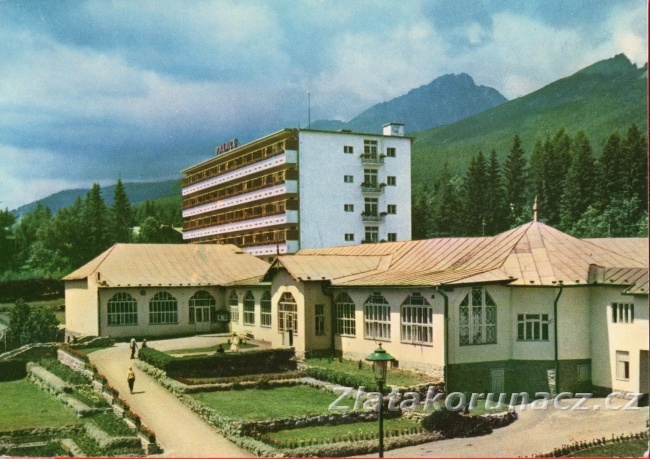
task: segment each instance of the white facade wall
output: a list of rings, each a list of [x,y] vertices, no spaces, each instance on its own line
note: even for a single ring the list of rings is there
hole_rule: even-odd
[[[277,337],[277,312],[274,313],[272,302],[271,317],[271,326],[261,326],[261,300],[265,292],[270,291],[269,287],[239,287],[237,288],[228,288],[225,293],[224,298],[224,309],[230,311],[230,305],[229,300],[233,291],[237,294],[238,301],[239,319],[236,323],[231,321],[231,331],[238,333],[249,333],[253,335],[254,339],[264,341],[271,343],[275,346],[279,346],[276,339]],[[254,325],[244,323],[244,315],[243,302],[249,291],[252,293],[255,302]]]
[[[73,335],[80,335],[97,336],[100,334],[99,325],[99,309],[96,283],[90,279],[65,281],[65,302],[66,332]]]
[[[620,287],[593,287],[592,292],[590,309],[593,338],[591,342],[592,368],[592,381],[595,386],[610,388],[615,391],[636,392],[648,393],[648,375],[642,372],[642,359],[647,359],[648,351],[648,295],[638,296],[623,295]],[[634,323],[613,323],[612,316],[612,303],[629,303],[634,304]],[[617,378],[617,351],[624,351],[629,353],[629,379]]]
[[[300,249],[360,244],[365,237],[365,226],[379,226],[378,240],[387,240],[387,233],[396,233],[398,240],[411,240],[411,182],[410,177],[411,157],[411,142],[410,138],[384,136],[310,131],[300,130],[299,138]],[[365,206],[364,197],[378,197],[378,212],[386,212],[388,203],[398,206],[396,215],[386,215],[379,224],[363,222],[361,214]],[[396,186],[384,186],[382,193],[372,196],[361,192],[365,168],[378,169],[378,183],[387,183],[387,176],[396,176]],[[364,150],[364,139],[377,140],[378,155],[386,155],[386,148],[396,148],[396,157],[385,157],[383,165],[375,166],[363,165],[360,156]],[[353,175],[353,183],[344,183],[344,175]],[[344,207],[347,203],[354,206],[354,212],[345,212]],[[354,234],[354,241],[345,241],[345,233]],[[344,153],[344,146],[353,146],[353,153]]]

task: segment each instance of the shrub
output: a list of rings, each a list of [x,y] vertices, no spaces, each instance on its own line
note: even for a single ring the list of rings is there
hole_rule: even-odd
[[[24,378],[27,374],[26,365],[26,361],[19,359],[14,360],[0,361],[0,381],[5,381],[16,380]]]
[[[378,386],[375,381],[369,378],[365,378],[329,369],[317,367],[310,367],[306,369],[306,374],[311,377],[318,380],[325,381],[343,386],[356,388],[364,386],[367,392],[378,391]]]

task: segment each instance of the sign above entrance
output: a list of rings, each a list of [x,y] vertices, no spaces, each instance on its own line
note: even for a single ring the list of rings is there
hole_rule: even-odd
[[[219,155],[238,147],[239,145],[238,138],[237,140],[236,138],[232,140],[224,143],[216,148],[215,155]]]
[[[230,315],[228,311],[217,311],[216,314],[216,320],[219,322],[229,322],[230,320]]]

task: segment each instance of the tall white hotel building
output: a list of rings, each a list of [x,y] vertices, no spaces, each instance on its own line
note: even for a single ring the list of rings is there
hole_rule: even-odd
[[[234,142],[218,148],[215,157],[182,171],[183,221],[183,239],[191,242],[235,244],[249,253],[260,256],[294,253],[301,249],[351,245],[367,242],[411,240],[411,137],[404,137],[404,125],[395,123],[384,125],[382,135],[341,131],[335,132],[306,129],[285,129],[241,146]]]

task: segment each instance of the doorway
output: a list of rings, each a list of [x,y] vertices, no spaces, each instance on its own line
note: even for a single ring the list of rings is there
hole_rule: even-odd
[[[496,394],[500,394],[505,392],[505,371],[502,367],[498,369],[491,369],[491,392],[496,395]]]
[[[210,307],[195,307],[195,316],[196,332],[206,332],[210,331],[211,320]]]

